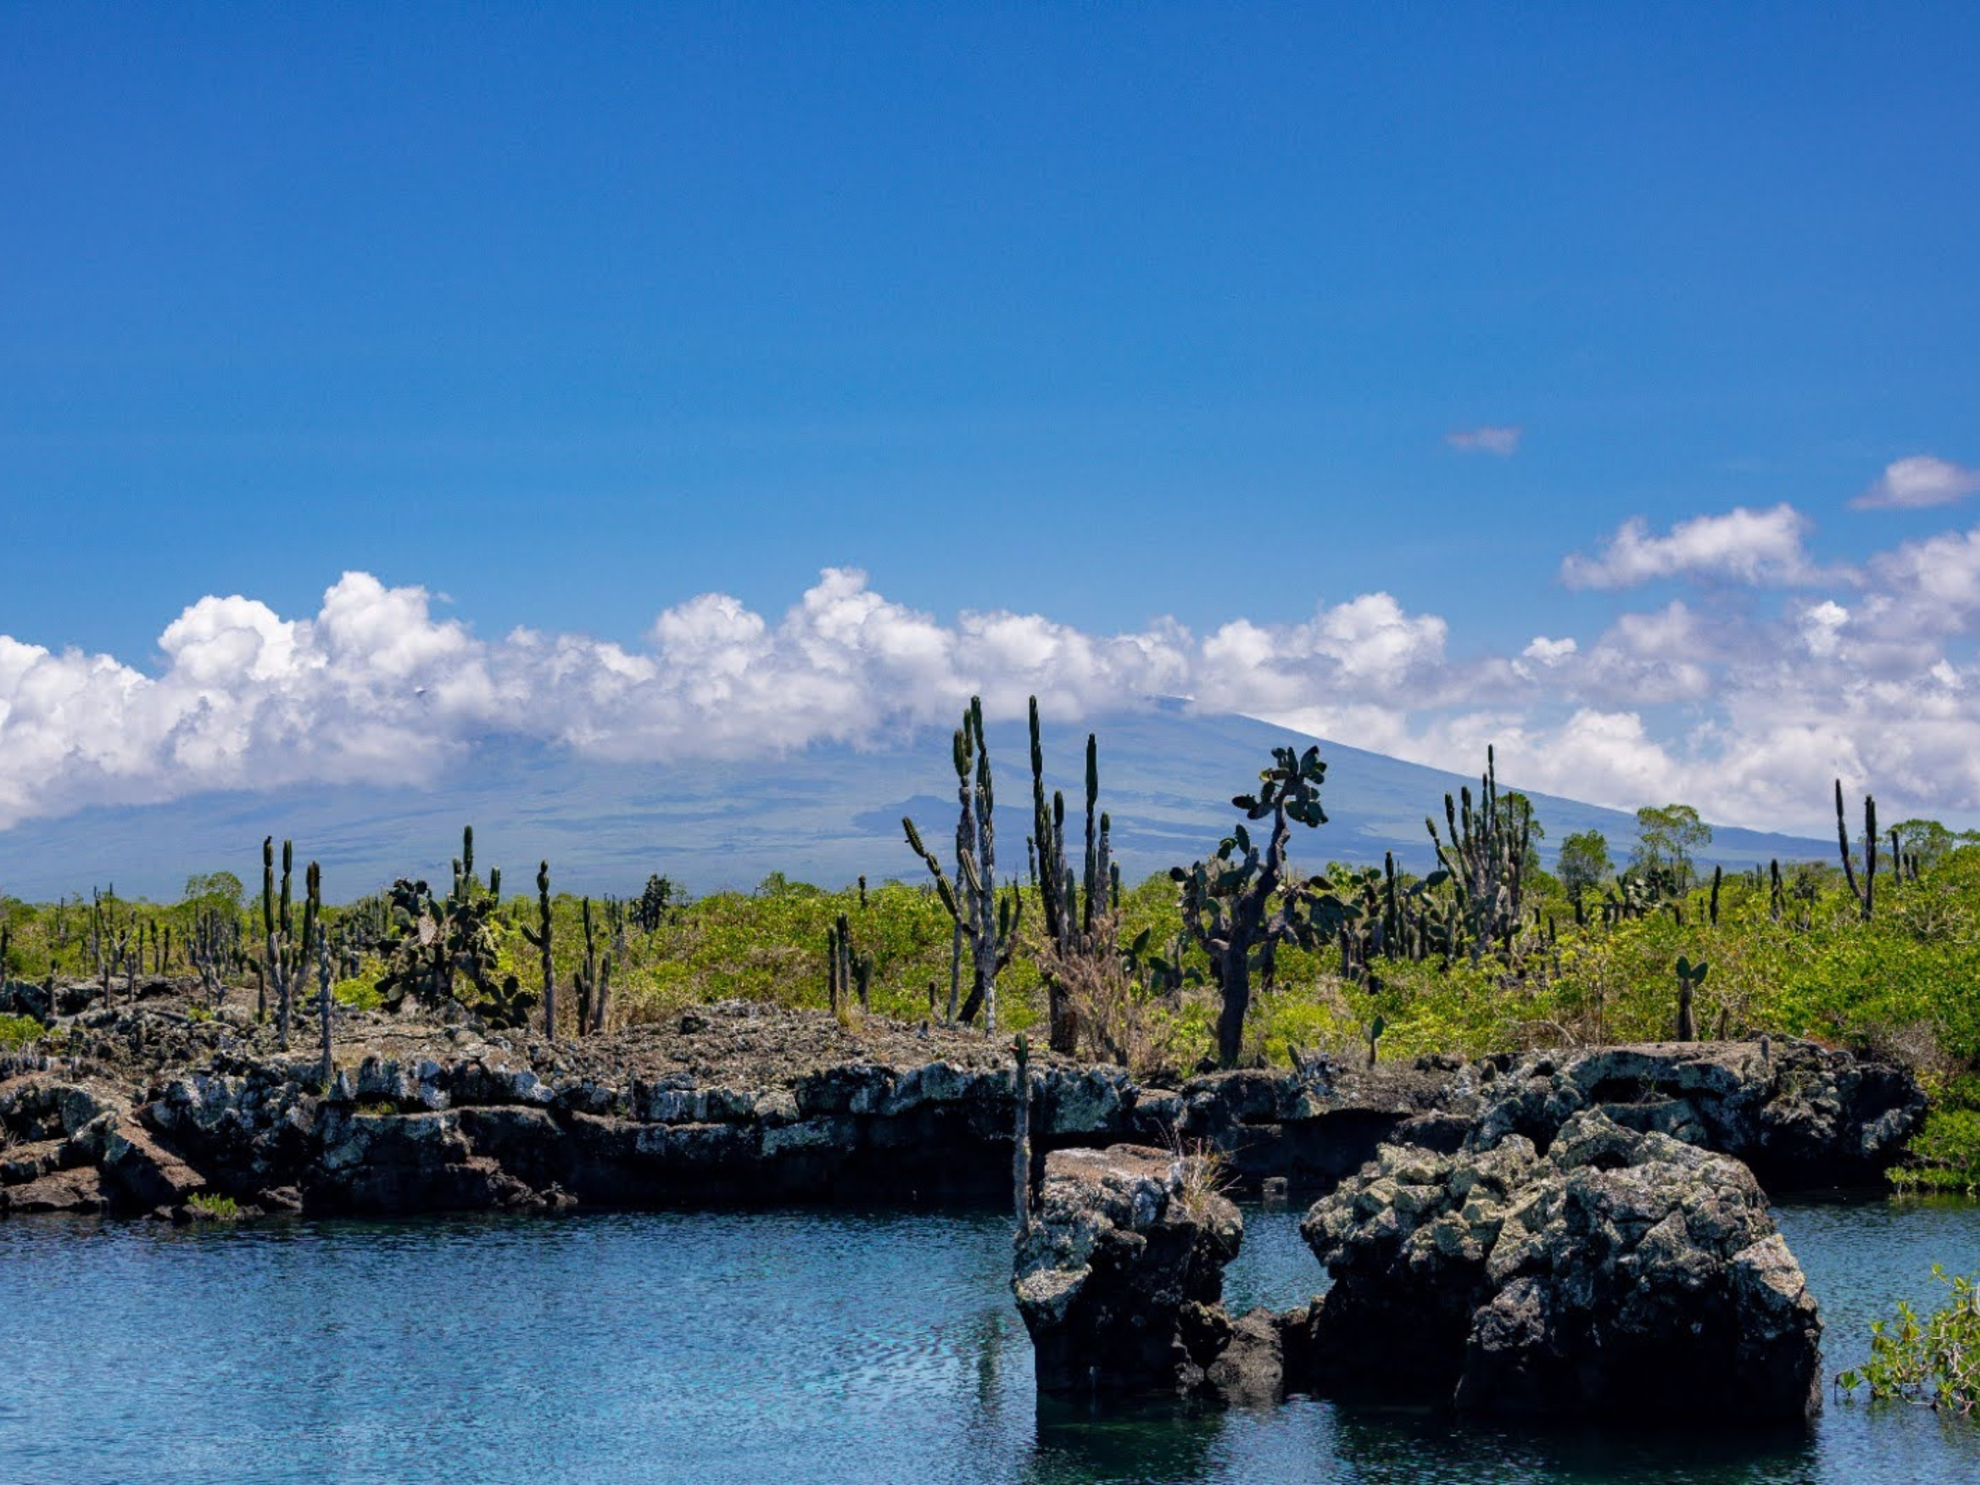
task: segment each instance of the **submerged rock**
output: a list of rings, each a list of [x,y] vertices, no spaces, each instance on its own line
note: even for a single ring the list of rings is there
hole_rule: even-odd
[[[1376,1162],[1310,1210],[1301,1233],[1334,1278],[1334,1287],[1304,1320],[1294,1352],[1319,1381],[1380,1381],[1449,1394],[1461,1410],[1496,1414],[1713,1418],[1770,1421],[1807,1418],[1820,1408],[1819,1317],[1801,1272],[1773,1224],[1759,1183],[1741,1163],[1658,1133],[1626,1129],[1597,1109],[1570,1116],[1543,1156],[1523,1134],[1446,1156],[1407,1147],[1385,1146]]]

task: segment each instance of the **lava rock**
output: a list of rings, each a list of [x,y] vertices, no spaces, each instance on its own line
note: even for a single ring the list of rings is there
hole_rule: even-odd
[[[1104,1150],[1064,1150],[1049,1155],[1037,1211],[1017,1245],[1014,1288],[1019,1311],[1033,1339],[1039,1389],[1050,1394],[1173,1391],[1199,1379],[1222,1348],[1207,1337],[1221,1318],[1221,1273],[1241,1243],[1243,1224],[1236,1207],[1218,1194],[1188,1188],[1182,1161],[1165,1151],[1119,1144]]]
[[[1596,1109],[1569,1117],[1543,1157],[1522,1134],[1450,1156],[1392,1145],[1360,1176],[1313,1206],[1301,1233],[1334,1277],[1334,1288],[1306,1317],[1296,1353],[1320,1374],[1352,1372],[1448,1389],[1459,1410],[1502,1415],[1802,1420],[1820,1409],[1819,1316],[1800,1270],[1773,1225],[1760,1185],[1741,1163],[1658,1133],[1630,1130]]]

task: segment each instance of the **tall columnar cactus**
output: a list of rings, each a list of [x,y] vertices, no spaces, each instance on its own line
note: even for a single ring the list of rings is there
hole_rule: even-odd
[[[1171,869],[1171,878],[1179,884],[1184,931],[1205,951],[1222,1000],[1218,1024],[1219,1059],[1224,1068],[1235,1067],[1241,1054],[1244,1025],[1251,998],[1251,975],[1274,945],[1287,940],[1311,947],[1318,933],[1304,912],[1306,883],[1282,894],[1291,822],[1316,827],[1327,821],[1318,794],[1326,771],[1315,746],[1299,755],[1290,748],[1274,748],[1272,766],[1260,771],[1260,789],[1231,801],[1252,823],[1270,818],[1271,826],[1262,852],[1243,824],[1223,839],[1214,858]]]
[[[1864,834],[1865,870],[1860,886],[1852,862],[1841,780],[1837,779],[1835,785],[1835,803],[1840,854],[1847,883],[1858,901],[1861,920],[1867,922],[1873,917],[1876,875],[1878,866],[1878,831],[1874,798],[1866,794],[1864,802]]]
[[[554,1044],[556,1039],[556,1012],[551,900],[549,889],[550,879],[547,859],[540,863],[536,880],[538,891],[538,926],[534,930],[524,924],[522,931],[526,941],[538,950],[541,968],[545,1034],[547,1040]]]
[[[577,1023],[580,1036],[587,1036],[604,1029],[614,957],[608,952],[601,959],[598,953],[596,927],[593,916],[591,899],[587,897],[581,902],[581,920],[585,945],[583,966],[573,975],[577,1006]]]
[[[302,936],[295,938],[292,909],[293,842],[285,840],[282,847],[279,898],[276,889],[272,835],[264,839],[263,855],[264,873],[263,887],[264,971],[266,987],[275,994],[278,1046],[285,1051],[289,1048],[294,992],[310,960],[317,919],[316,905],[306,902]]]
[[[851,1000],[856,996],[863,1011],[870,1008],[870,986],[873,964],[872,955],[857,951],[854,946],[851,926],[847,913],[840,912],[827,932],[828,982],[828,1004],[835,1015],[849,1009]]]
[[[1461,802],[1446,794],[1445,812],[1451,838],[1447,847],[1433,818],[1425,822],[1441,865],[1451,873],[1463,914],[1474,965],[1495,942],[1509,952],[1513,935],[1520,927],[1524,869],[1530,838],[1531,814],[1504,808],[1497,788],[1494,750],[1488,746],[1488,769],[1481,779],[1481,795],[1475,807],[1469,786],[1461,790]]]
[[[582,1037],[587,1033],[597,972],[596,932],[590,897],[581,900],[580,919],[584,944],[583,963],[573,974],[573,983],[576,1002],[578,1035]]]
[[[332,1043],[334,1001],[332,992],[333,976],[328,937],[321,929],[321,876],[319,864],[313,861],[306,868],[306,922],[315,925],[315,967],[318,984],[318,1010],[320,1025],[320,1083],[325,1094],[329,1092],[335,1073]]]
[[[938,896],[957,926],[960,940],[969,943],[973,985],[959,1017],[969,1024],[981,1010],[988,1030],[996,1030],[996,976],[1006,967],[1013,952],[1022,911],[1022,898],[1014,886],[1001,902],[996,895],[992,773],[983,731],[981,697],[973,697],[953,738],[952,756],[957,776],[960,813],[956,835],[957,881],[952,885],[938,858],[927,848],[911,817],[902,819],[907,842],[934,876]]]
[[[1110,817],[1097,811],[1099,784],[1096,736],[1088,734],[1085,767],[1085,832],[1082,871],[1077,878],[1066,857],[1064,826],[1066,810],[1063,794],[1055,790],[1047,807],[1038,701],[1033,695],[1029,707],[1030,756],[1034,810],[1032,852],[1046,934],[1061,963],[1076,957],[1114,956],[1119,950],[1097,930],[1107,914],[1108,893],[1113,879]],[[1060,977],[1047,971],[1049,1048],[1069,1056],[1077,1051],[1079,1029],[1075,1012]]]

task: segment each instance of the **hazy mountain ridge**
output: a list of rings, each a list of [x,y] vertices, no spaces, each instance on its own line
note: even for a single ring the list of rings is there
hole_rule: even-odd
[[[113,883],[124,893],[172,901],[190,873],[225,868],[253,878],[263,835],[294,838],[300,856],[322,862],[327,896],[344,901],[409,873],[443,881],[463,824],[475,825],[478,862],[504,867],[511,890],[525,886],[545,857],[561,890],[630,893],[656,871],[696,892],[754,885],[773,871],[826,886],[924,874],[903,841],[900,818],[910,814],[938,852],[951,837],[957,809],[948,735],[933,730],[881,748],[815,747],[799,753],[664,767],[603,762],[511,737],[489,737],[437,787],[342,785],[203,795],[157,806],[93,809],[0,832],[0,893],[39,900]],[[1083,829],[1083,746],[1089,729],[1099,736],[1102,809],[1111,813],[1115,855],[1129,881],[1209,853],[1236,817],[1228,801],[1252,783],[1275,745],[1307,746],[1314,739],[1242,717],[1199,715],[1171,706],[1044,729],[1048,784],[1067,793],[1069,835]],[[1471,779],[1324,740],[1326,827],[1295,836],[1296,859],[1312,868],[1331,860],[1379,863],[1385,850],[1416,871],[1434,859],[1423,821]],[[1031,814],[1028,744],[1022,722],[988,728],[996,786],[998,866],[1005,876],[1024,873]],[[1631,814],[1532,793],[1548,861],[1568,834],[1597,828],[1620,860],[1636,838]],[[1832,856],[1833,842],[1717,826],[1705,859],[1732,866]]]

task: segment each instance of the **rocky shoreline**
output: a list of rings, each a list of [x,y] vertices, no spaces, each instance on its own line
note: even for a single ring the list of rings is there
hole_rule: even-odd
[[[244,1214],[656,1208],[865,1200],[920,1202],[1008,1199],[1016,1080],[1009,1048],[976,1032],[869,1020],[850,1029],[819,1012],[740,1002],[698,1008],[665,1027],[640,1027],[555,1047],[530,1034],[349,1012],[338,1017],[329,1087],[314,1053],[276,1050],[272,1032],[235,1007],[205,1017],[180,984],[146,986],[135,1004],[67,1017],[58,1049],[0,1057],[0,1213],[87,1211],[188,1217],[229,1204]],[[1124,1069],[1033,1057],[1031,1136],[1040,1173],[1052,1150],[1198,1142],[1223,1153],[1240,1190],[1283,1180],[1293,1192],[1324,1193],[1358,1172],[1386,1144],[1451,1155],[1479,1132],[1532,1139],[1583,1111],[1741,1159],[1769,1190],[1870,1184],[1899,1155],[1925,1104],[1907,1073],[1803,1042],[1677,1044],[1349,1069],[1321,1059],[1296,1072],[1243,1071],[1199,1076],[1170,1089],[1140,1086]]]

